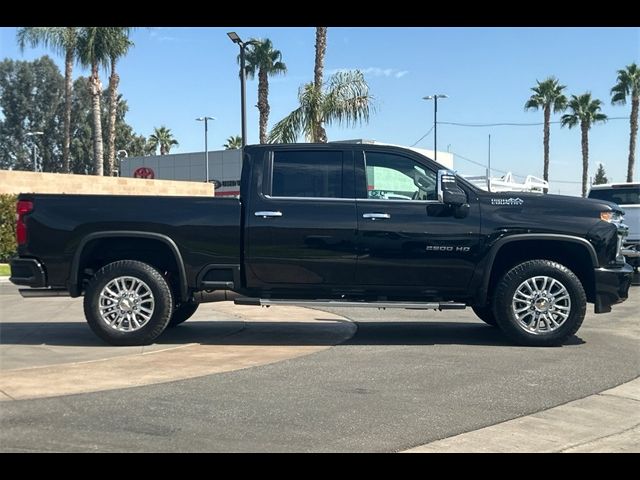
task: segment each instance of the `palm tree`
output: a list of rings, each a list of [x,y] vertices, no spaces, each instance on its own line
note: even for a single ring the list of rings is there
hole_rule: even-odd
[[[18,30],[17,37],[19,45],[22,51],[28,42],[33,48],[40,44],[51,48],[65,57],[65,102],[63,144],[63,167],[65,172],[70,172],[70,140],[72,100],[72,93],[73,81],[72,77],[74,60],[76,56],[78,33],[78,27],[25,27]]]
[[[175,139],[170,129],[165,126],[161,126],[160,128],[154,128],[154,133],[149,136],[149,148],[153,150],[153,152],[157,151],[158,146],[160,149],[160,155],[165,155],[169,153],[172,146],[180,144]]]
[[[116,71],[116,64],[119,58],[124,56],[133,44],[129,39],[130,27],[110,27],[111,31],[108,53],[109,57],[111,73],[109,79],[109,111],[108,126],[106,174],[110,176],[114,173],[115,156],[116,116],[118,101],[117,89],[120,78]]]
[[[269,137],[270,143],[294,143],[302,132],[308,142],[327,142],[326,133],[322,127],[323,123],[343,123],[347,126],[354,126],[368,121],[373,98],[369,93],[368,86],[361,71],[340,71],[331,77],[325,90],[317,90],[313,82],[306,84],[301,87],[298,94],[300,106],[274,126]]]
[[[551,109],[555,113],[566,110],[567,98],[562,92],[567,86],[559,84],[558,78],[553,77],[549,77],[541,82],[536,80],[537,86],[530,89],[534,92],[525,104],[525,110],[533,109],[534,110],[543,109],[544,118],[543,137],[544,158],[543,179],[549,181],[549,149],[550,127],[550,121]]]
[[[263,40],[252,39],[252,43],[246,54],[245,73],[249,79],[254,79],[257,70],[258,74],[258,107],[260,116],[259,121],[259,129],[260,143],[263,144],[267,142],[267,126],[270,109],[268,101],[269,86],[268,77],[274,75],[286,73],[287,69],[286,65],[282,61],[282,53],[278,50],[274,50],[271,40],[267,39]],[[240,62],[240,56],[238,56],[238,62]]]
[[[614,105],[618,104],[622,105],[626,104],[626,99],[627,95],[631,96],[630,136],[627,178],[626,182],[632,182],[634,173],[636,140],[638,129],[638,123],[640,88],[640,71],[634,62],[626,67],[626,69],[618,70],[617,84],[611,89],[612,103]]]
[[[324,62],[327,40],[327,27],[316,27],[315,55],[314,72],[314,87],[319,94],[321,92],[323,84],[323,76]],[[326,143],[327,139],[326,132],[322,123],[322,121],[313,127],[317,130],[314,135],[318,142]]]
[[[240,149],[242,146],[242,137],[238,135],[234,136],[232,136],[228,137],[226,143],[223,145],[225,149],[229,150],[234,149]]]
[[[80,34],[78,40],[78,55],[80,62],[84,67],[91,67],[90,84],[92,99],[93,121],[94,165],[94,174],[103,176],[103,139],[102,134],[100,98],[102,91],[102,85],[99,76],[99,67],[102,66],[106,69],[109,65],[110,55],[110,50],[114,33],[113,28],[101,27],[81,27]]]
[[[607,116],[600,112],[602,103],[599,99],[592,99],[590,91],[579,96],[573,95],[568,103],[568,107],[572,113],[563,115],[561,119],[561,127],[573,128],[579,124],[581,128],[582,138],[581,137],[583,166],[582,175],[582,196],[586,198],[587,192],[588,154],[588,133],[592,125],[599,122],[606,122]]]

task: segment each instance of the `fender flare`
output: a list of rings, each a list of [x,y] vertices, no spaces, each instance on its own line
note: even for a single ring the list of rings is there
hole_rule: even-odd
[[[512,242],[532,240],[551,241],[559,241],[575,243],[585,247],[591,259],[593,268],[598,268],[598,262],[597,255],[593,246],[586,238],[562,234],[553,234],[529,233],[527,234],[516,234],[503,237],[496,241],[489,250],[484,263],[485,267],[482,269],[484,272],[480,282],[479,294],[477,300],[484,304],[488,295],[489,283],[496,257],[501,248],[505,245]]]
[[[116,237],[144,238],[157,240],[162,242],[169,247],[173,254],[178,268],[179,280],[179,284],[181,300],[185,300],[188,296],[188,290],[186,273],[182,256],[178,247],[174,241],[169,237],[163,234],[150,232],[130,231],[104,231],[92,233],[82,238],[74,254],[71,264],[69,280],[69,291],[72,297],[76,297],[80,295],[80,289],[78,284],[80,260],[83,252],[88,243],[96,239]]]

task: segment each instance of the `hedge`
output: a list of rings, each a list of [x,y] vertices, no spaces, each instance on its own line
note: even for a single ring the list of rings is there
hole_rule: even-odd
[[[6,263],[16,252],[15,224],[16,212],[16,203],[17,195],[0,194],[0,263]]]

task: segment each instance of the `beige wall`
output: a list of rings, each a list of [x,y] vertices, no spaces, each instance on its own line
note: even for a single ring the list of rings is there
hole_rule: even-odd
[[[133,178],[104,177],[81,175],[0,170],[0,194],[35,193],[99,194],[136,195],[183,196],[211,196],[215,193],[213,185],[202,182],[196,182],[161,180],[153,180]]]

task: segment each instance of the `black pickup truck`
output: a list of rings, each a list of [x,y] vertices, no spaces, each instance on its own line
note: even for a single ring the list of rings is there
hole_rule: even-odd
[[[24,297],[61,295],[84,296],[84,310],[91,329],[104,340],[115,345],[150,344],[167,328],[188,320],[201,302],[227,300],[246,305],[360,306],[386,308],[455,309],[470,306],[484,322],[501,328],[516,344],[544,346],[561,344],[578,330],[585,315],[587,301],[594,304],[595,313],[605,313],[627,297],[633,271],[620,252],[627,229],[622,222],[623,211],[614,203],[564,196],[513,192],[495,193],[483,191],[428,158],[402,147],[332,143],[247,146],[244,150],[240,198],[20,194],[17,206],[18,256],[11,261],[12,283],[32,287],[20,290]]]

